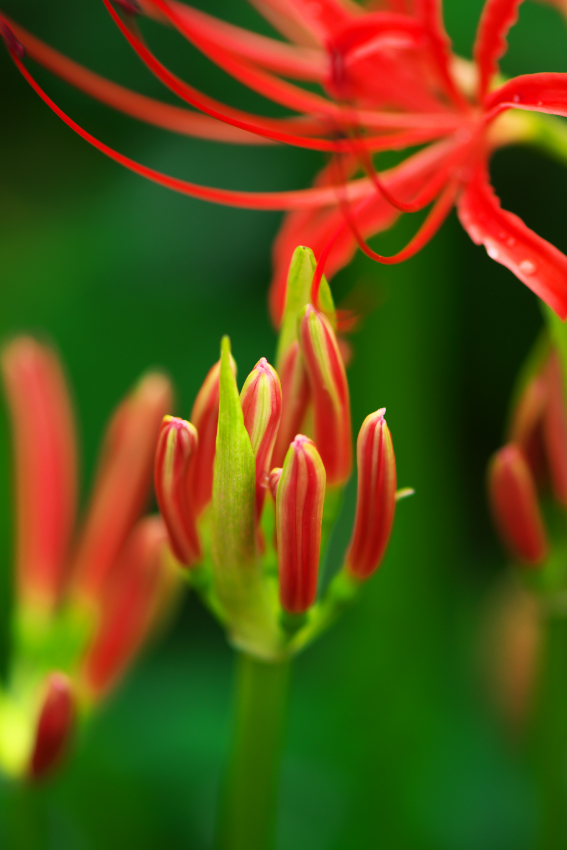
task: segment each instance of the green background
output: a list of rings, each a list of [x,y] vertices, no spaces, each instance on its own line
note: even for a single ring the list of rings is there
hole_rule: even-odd
[[[395,444],[400,486],[414,485],[416,496],[400,505],[387,558],[355,607],[295,664],[279,804],[278,850],[519,850],[532,846],[537,810],[531,776],[508,743],[487,701],[478,660],[487,599],[506,565],[486,514],[484,472],[488,456],[500,443],[513,379],[542,322],[537,300],[525,287],[470,242],[453,214],[433,242],[416,258],[399,267],[379,267],[360,255],[332,284],[338,300],[354,286],[373,293],[378,304],[353,339],[355,357],[350,370],[354,427],[372,410],[385,405]],[[104,424],[113,406],[144,369],[157,364],[172,374],[177,390],[177,413],[188,416],[197,388],[217,355],[221,333],[230,334],[241,381],[260,356],[274,357],[275,338],[265,309],[271,246],[281,215],[225,209],[178,196],[121,169],[79,139],[41,104],[0,49],[0,335],[30,330],[53,341],[64,359],[74,394],[81,438],[83,495],[87,493]],[[169,630],[147,653],[85,731],[63,772],[39,789],[0,788],[0,847],[63,850],[106,848],[209,848],[216,802],[229,740],[233,656],[219,627],[190,595]],[[247,189],[281,189],[305,186],[322,162],[320,155],[287,149],[234,147],[188,139],[139,124],[89,100],[42,70],[33,69],[54,100],[92,133],[125,153],[158,169],[206,184]],[[49,43],[89,67],[148,94],[163,93],[122,40],[100,2],[3,0],[2,9]],[[492,175],[503,204],[563,251],[567,251],[564,213],[567,175],[562,167],[526,150],[503,150],[492,160]],[[567,29],[556,11],[526,2],[502,66],[505,74],[567,69]],[[225,77],[172,32],[149,23],[143,28],[161,58],[193,84],[232,104],[276,114],[276,109]],[[4,413],[0,425],[0,605],[4,667],[8,650],[12,518],[8,432]],[[469,57],[481,0],[446,0],[446,21],[458,52]],[[201,0],[200,6],[229,20],[269,32],[245,0]],[[390,253],[402,245],[417,225],[409,217],[374,243]],[[345,546],[354,507],[352,483],[333,545]]]

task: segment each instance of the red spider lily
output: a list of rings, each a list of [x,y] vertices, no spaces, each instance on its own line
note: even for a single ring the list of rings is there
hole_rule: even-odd
[[[489,183],[488,162],[492,151],[515,136],[496,127],[497,118],[512,108],[567,116],[567,74],[550,73],[526,74],[494,87],[508,31],[516,19],[521,0],[486,0],[478,28],[471,75],[453,54],[443,26],[440,0],[385,0],[377,11],[365,9],[347,0],[251,0],[258,10],[290,41],[285,43],[233,26],[175,0],[141,0],[116,4],[102,0],[119,30],[140,59],[160,81],[195,111],[165,104],[127,90],[72,62],[4,17],[0,29],[16,66],[41,98],[77,133],[117,162],[155,182],[197,198],[241,207],[290,210],[274,249],[275,272],[271,293],[271,312],[279,325],[285,299],[285,278],[293,248],[298,244],[310,245],[332,273],[348,262],[357,245],[369,256],[383,263],[398,263],[416,253],[433,236],[455,203],[462,224],[476,244],[484,244],[490,256],[508,268],[563,318],[567,317],[567,258],[500,205]],[[269,193],[232,191],[201,186],[163,174],[130,159],[96,139],[65,114],[38,85],[23,62],[23,48],[30,57],[90,95],[134,117],[179,133],[237,143],[285,143],[334,155],[312,189]],[[203,94],[171,72],[150,50],[138,31],[138,12],[170,25],[212,61],[243,84],[295,113],[291,118],[273,119],[235,109]],[[419,211],[433,204],[417,234],[403,250],[388,258],[369,249],[364,239],[388,227],[400,213]],[[409,149],[418,145],[427,146],[387,172],[377,173],[371,160],[373,151]],[[325,94],[305,90],[296,81],[320,84]],[[361,166],[366,176],[355,177]]]
[[[91,698],[100,696],[124,669],[144,640],[164,599],[169,571],[164,555],[166,534],[160,518],[140,518],[150,492],[153,456],[161,421],[173,398],[168,379],[157,373],[146,375],[118,407],[108,430],[90,505],[75,545],[72,540],[76,500],[76,440],[70,400],[62,370],[52,350],[30,338],[21,337],[8,344],[2,352],[1,363],[15,442],[15,479],[17,495],[16,559],[17,563],[17,617],[22,621],[25,634],[52,632],[55,643],[64,623],[77,621],[78,629],[74,639],[67,636],[65,650],[68,665],[64,670],[81,692],[87,690]],[[34,776],[44,772],[56,760],[70,730],[74,700],[65,676],[53,673],[42,706],[30,770]],[[23,665],[29,678],[38,659],[26,657],[29,637],[22,640],[16,632],[14,670]],[[36,675],[42,680],[50,659],[44,656]]]

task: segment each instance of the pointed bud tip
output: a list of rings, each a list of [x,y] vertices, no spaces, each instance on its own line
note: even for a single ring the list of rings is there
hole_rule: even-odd
[[[43,700],[38,719],[35,742],[29,768],[30,776],[34,779],[41,779],[56,766],[62,756],[71,733],[74,722],[75,708],[75,700],[70,679],[64,673],[54,672],[47,677]]]

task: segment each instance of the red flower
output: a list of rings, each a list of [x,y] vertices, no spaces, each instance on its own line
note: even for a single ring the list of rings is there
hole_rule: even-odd
[[[102,1],[133,50],[162,83],[198,112],[167,105],[122,88],[72,62],[6,19],[0,19],[0,31],[19,70],[40,96],[70,127],[113,159],[153,181],[198,198],[236,206],[291,211],[275,244],[271,310],[278,325],[284,305],[286,275],[292,251],[299,242],[311,246],[332,274],[349,260],[357,245],[380,263],[397,263],[413,255],[433,236],[454,205],[467,233],[565,319],[567,315],[567,257],[502,208],[489,183],[488,162],[493,149],[523,134],[496,121],[506,110],[517,109],[567,116],[567,74],[541,73],[521,76],[493,88],[508,31],[516,19],[521,0],[486,0],[474,45],[474,67],[454,56],[443,26],[440,0],[384,0],[379,11],[368,11],[346,0],[251,0],[263,15],[291,41],[286,44],[230,25],[175,0],[122,1],[117,12],[110,0]],[[134,161],[94,138],[63,113],[34,80],[22,59],[22,45],[30,57],[96,98],[137,118],[180,133],[236,143],[285,143],[334,155],[311,189],[271,193],[231,191],[200,186],[166,175]],[[235,109],[208,97],[175,75],[153,54],[139,34],[134,16],[139,12],[170,25],[220,67],[247,86],[298,114],[286,119],[265,118]],[[365,238],[388,227],[400,213],[417,211],[432,204],[428,217],[407,247],[390,258],[378,255],[366,245]],[[370,156],[378,150],[405,150],[418,145],[428,145],[385,173],[377,174]],[[326,96],[304,89],[291,80],[317,83],[326,90]],[[354,178],[361,166],[367,175]]]

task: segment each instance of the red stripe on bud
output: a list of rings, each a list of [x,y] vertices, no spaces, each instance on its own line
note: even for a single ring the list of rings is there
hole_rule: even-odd
[[[291,614],[304,613],[314,602],[316,597],[326,476],[323,462],[313,442],[303,435],[297,435],[290,445],[277,487],[276,502],[276,527],[277,531],[280,599],[283,608]]]
[[[360,429],[357,444],[358,485],[356,514],[353,534],[346,560],[349,571],[358,579],[363,580],[368,578],[379,566],[388,543],[394,518],[396,499],[396,466],[391,434],[384,418],[385,408],[367,416]]]
[[[493,456],[489,469],[488,483],[490,500],[495,523],[498,531],[504,543],[519,560],[527,564],[536,565],[545,559],[548,550],[546,534],[539,508],[534,480],[524,455],[518,446],[509,443]]]
[[[190,497],[196,520],[210,502],[212,497],[214,459],[216,452],[216,443],[219,409],[219,386],[220,360],[209,371],[196,397],[191,414],[191,421],[197,430],[199,437],[199,444],[189,474],[189,489]],[[236,366],[231,356],[231,365],[236,375]]]
[[[278,485],[282,474],[282,468],[275,468],[270,472],[269,479],[269,485],[270,489],[274,502],[276,501],[276,497]]]
[[[278,372],[281,381],[282,399],[282,414],[272,458],[273,463],[278,467],[282,464],[291,442],[296,434],[302,430],[310,398],[309,380],[298,341],[296,339],[287,350],[278,366]]]
[[[75,701],[70,680],[64,673],[54,672],[48,676],[45,687],[45,693],[38,719],[34,747],[29,766],[29,774],[34,779],[40,779],[50,772],[59,762],[64,752],[73,729],[75,714]]]
[[[168,531],[171,548],[176,558],[189,567],[201,558],[200,544],[192,508],[189,497],[188,476],[198,445],[198,437],[196,429],[191,423],[179,418],[166,416],[163,421],[157,444],[154,473],[155,488],[159,508]]]
[[[245,381],[240,396],[245,426],[249,435],[256,462],[256,517],[260,516],[266,491],[272,454],[280,422],[282,406],[282,396],[279,376],[265,358],[261,358]]]
[[[166,537],[164,525],[158,517],[149,517],[140,521],[132,532],[122,552],[111,580],[108,584],[100,603],[98,628],[83,663],[83,677],[88,692],[92,698],[99,698],[111,688],[137,654],[143,642],[167,601],[163,594],[167,566],[164,556]]]
[[[565,401],[565,397],[563,373],[560,360],[557,352],[552,352],[546,367],[545,372],[548,394],[543,421],[543,432],[551,485],[554,496],[560,504],[567,507],[567,411]]]
[[[326,317],[308,304],[299,320],[299,335],[301,347],[307,370],[313,400],[315,441],[324,464],[329,485],[343,484],[350,475],[352,463],[351,428],[349,392],[346,374],[334,331]]]

